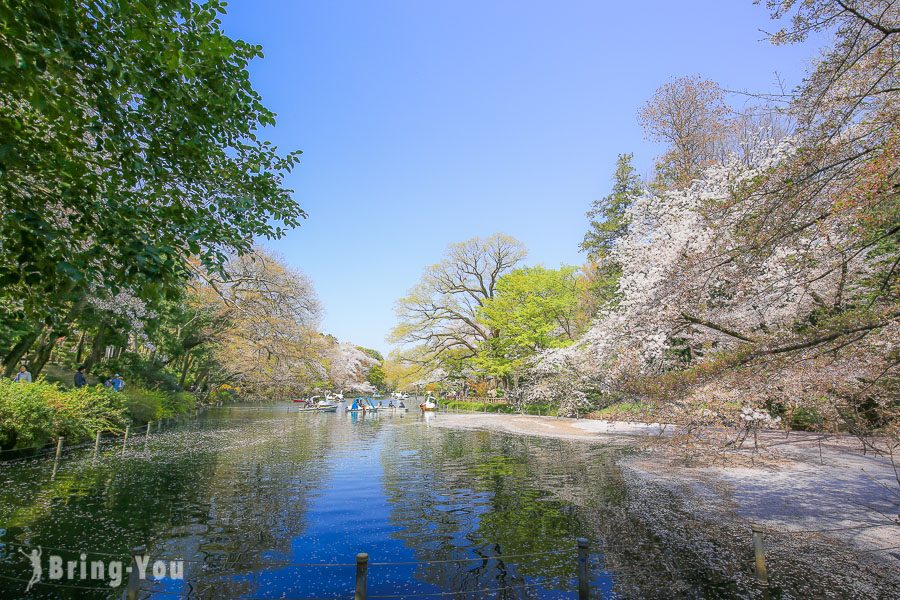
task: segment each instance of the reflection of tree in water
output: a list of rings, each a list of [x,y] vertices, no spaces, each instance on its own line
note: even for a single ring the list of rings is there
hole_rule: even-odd
[[[62,558],[76,560],[78,549],[94,550],[127,559],[133,546],[146,545],[152,557],[182,557],[192,562],[185,563],[185,576],[190,588],[200,591],[216,589],[216,596],[240,596],[256,589],[252,578],[236,582],[234,575],[255,573],[274,560],[290,560],[290,541],[305,529],[303,511],[323,478],[327,465],[318,458],[329,450],[333,429],[308,420],[256,420],[219,430],[168,432],[152,438],[152,458],[148,460],[137,454],[123,460],[112,456],[93,469],[89,459],[69,460],[52,483],[39,476],[43,464],[17,470],[15,482],[4,489],[3,495],[18,494],[16,501],[0,506],[0,521],[8,527],[3,539],[13,541],[27,537],[31,544],[74,549],[77,553]],[[57,589],[35,588],[37,598],[43,593],[56,597]],[[20,577],[22,569],[11,571],[0,565],[0,573]]]
[[[685,524],[674,495],[648,487],[637,488],[627,480],[616,463],[623,451],[590,446],[582,443],[501,435],[497,433],[448,431],[414,440],[414,429],[393,441],[399,449],[419,449],[417,461],[385,460],[385,488],[393,505],[391,521],[403,529],[396,535],[415,551],[417,560],[443,560],[476,556],[519,555],[574,548],[574,539],[582,535],[591,539],[594,551],[603,552],[593,582],[626,597],[668,597],[679,596],[732,597],[737,589],[733,579],[746,578],[736,561],[722,560],[720,572],[690,545],[659,534],[652,520],[665,514],[667,531],[676,532],[679,518]],[[510,585],[509,597],[523,597],[512,587],[534,579],[552,582],[559,589],[571,589],[575,575],[574,551],[559,554],[418,567],[415,577],[446,590],[469,590]],[[720,547],[713,531],[690,539],[709,554]]]
[[[534,440],[485,433],[442,430],[438,434],[419,436],[416,428],[403,428],[388,443],[384,461],[386,494],[392,505],[391,522],[402,529],[396,534],[415,552],[417,560],[432,561],[472,558],[472,562],[423,565],[416,569],[415,578],[445,590],[462,591],[510,586],[497,597],[521,597],[526,595],[519,586],[538,578],[551,588],[567,587],[575,574],[574,539],[584,532],[577,513],[555,495],[554,488],[565,486],[571,477],[569,461],[562,460],[564,449],[560,442]],[[395,455],[418,451],[414,460],[396,460]],[[512,555],[558,552],[521,558]],[[508,559],[488,557],[512,556]]]
[[[205,531],[200,535],[192,535],[186,538],[195,544],[193,555],[203,557],[203,569],[186,569],[192,588],[200,592],[214,593],[215,597],[234,597],[256,591],[258,586],[257,572],[265,571],[272,562],[293,562],[291,543],[307,527],[303,512],[322,483],[328,467],[320,458],[328,453],[334,442],[334,430],[313,414],[312,419],[277,420],[250,444],[240,443],[218,456],[214,471],[206,482],[203,494]],[[169,544],[179,544],[176,537]]]

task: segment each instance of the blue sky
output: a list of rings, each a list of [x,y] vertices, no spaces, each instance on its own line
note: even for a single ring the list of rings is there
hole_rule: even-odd
[[[816,45],[772,47],[759,31],[776,29],[764,8],[745,0],[626,2],[371,0],[366,2],[290,0],[233,0],[223,21],[229,35],[262,45],[266,57],[251,64],[252,81],[267,105],[278,114],[278,123],[265,134],[283,149],[302,149],[303,161],[287,181],[310,216],[304,225],[270,246],[312,278],[326,311],[323,328],[341,339],[385,351],[390,349],[384,338],[394,323],[393,302],[418,280],[424,266],[438,261],[448,243],[500,231],[521,239],[529,248],[529,263],[550,266],[582,263],[577,247],[586,227],[585,213],[593,199],[607,194],[617,154],[631,151],[641,172],[647,174],[659,149],[645,140],[635,114],[656,88],[674,76],[699,74],[730,89],[775,90],[775,72],[791,86],[798,84],[817,51]]]

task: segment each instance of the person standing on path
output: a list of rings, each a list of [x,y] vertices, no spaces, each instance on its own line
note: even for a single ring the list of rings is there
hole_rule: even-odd
[[[13,377],[13,381],[20,383],[32,383],[32,376],[30,372],[26,369],[25,365],[21,365],[18,373]]]
[[[84,366],[79,366],[76,371],[74,378],[74,384],[76,389],[81,388],[87,385],[87,381],[84,372]]]

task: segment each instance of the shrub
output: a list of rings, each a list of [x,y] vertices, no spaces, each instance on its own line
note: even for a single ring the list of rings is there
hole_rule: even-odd
[[[40,446],[49,440],[54,431],[53,410],[47,400],[47,396],[58,388],[41,381],[30,384],[20,384],[5,380],[0,380],[0,445],[5,448]]]
[[[100,387],[87,387],[76,390],[63,390],[56,384],[41,379],[28,385],[0,379],[0,445],[4,448],[23,448],[41,446],[59,436],[65,436],[69,443],[76,443],[91,439],[97,431],[121,431],[126,423],[126,416],[123,398],[111,391]]]
[[[112,374],[117,372],[123,374],[128,384],[134,387],[141,387],[147,389],[169,391],[175,391],[179,390],[178,380],[176,376],[164,370],[163,366],[157,361],[146,358],[134,353],[126,352],[118,358],[107,360],[102,365],[103,371]]]
[[[192,394],[184,391],[168,393],[164,394],[161,414],[157,415],[158,418],[171,418],[175,416],[193,411],[196,405],[196,397]]]
[[[134,421],[144,423],[174,417],[192,411],[196,405],[196,397],[188,392],[168,392],[157,390],[150,390],[139,387],[126,387],[122,395],[127,398],[127,406],[129,414]]]
[[[166,401],[166,393],[156,390],[149,390],[133,386],[129,386],[122,393],[126,398],[128,412],[134,421],[146,423],[146,422],[158,420],[163,417],[164,411],[164,405]]]
[[[93,438],[97,431],[118,432],[123,431],[128,421],[125,400],[122,395],[101,386],[93,386],[59,392],[60,403],[56,405],[57,429],[60,435],[64,435],[67,439],[80,441]]]

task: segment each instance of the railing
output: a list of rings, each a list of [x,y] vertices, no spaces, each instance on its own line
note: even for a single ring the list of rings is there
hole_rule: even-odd
[[[367,595],[368,567],[460,563],[496,559],[509,559],[558,554],[573,551],[569,548],[549,552],[428,561],[384,562],[369,562],[369,554],[362,552],[357,554],[355,563],[315,563],[275,562],[265,563],[264,567],[306,567],[311,568],[356,567],[354,600],[363,600],[367,598],[435,597],[541,586],[541,583],[529,583],[499,588],[484,588],[462,591],[388,595]],[[822,534],[882,527],[900,527],[900,523],[885,519],[884,522],[870,523],[830,528],[797,530],[768,528],[754,523],[749,523],[754,557],[754,570],[758,582],[765,590],[769,585],[769,570],[766,559],[765,534],[790,535]],[[589,599],[589,541],[585,538],[578,538],[577,544],[578,599],[585,600]],[[129,425],[122,435],[104,436],[98,430],[93,443],[93,464],[97,464],[102,443],[121,443],[121,455],[125,456],[129,448],[129,439],[134,445],[134,438]],[[64,437],[57,439],[51,479],[55,477],[63,451],[90,447],[90,442],[68,446],[64,446]],[[138,570],[133,565],[124,597],[128,600],[136,599],[140,592],[140,580],[136,574]],[[109,587],[95,588],[52,582],[35,582],[35,585],[50,586],[66,589],[109,591]],[[143,455],[148,454],[148,443],[152,433],[153,422],[148,422],[141,438],[143,442]],[[6,462],[11,462],[43,456],[54,451],[54,447],[41,447],[36,454]],[[860,550],[861,553],[885,552],[900,549],[900,545]],[[85,551],[45,546],[40,546],[48,550],[79,555]],[[15,542],[2,542],[0,548],[4,545],[22,548],[36,548],[37,546]],[[27,585],[30,581],[0,574],[0,579],[19,582]],[[163,561],[180,560],[185,563],[204,563],[204,561],[162,557]],[[132,562],[145,551],[143,547],[132,550]],[[120,555],[89,551],[88,555],[116,557]],[[154,590],[152,594],[173,595],[183,594]],[[197,425],[227,420],[214,420],[194,421]],[[160,430],[162,423],[156,421],[156,432]],[[171,419],[177,423],[184,424],[181,419]]]
[[[368,578],[369,568],[481,562],[488,560],[505,560],[565,554],[572,552],[573,547],[553,551],[422,561],[370,562],[368,553],[359,552],[354,563],[336,563],[267,562],[260,566],[267,568],[303,567],[312,568],[355,567],[353,596],[354,600],[458,596],[462,594],[483,594],[487,592],[531,588],[544,586],[547,582],[535,582],[451,591],[387,594],[368,594]],[[138,558],[145,555],[146,547],[133,548],[128,580],[122,596],[123,600],[137,600],[143,591],[153,594],[184,596],[191,593],[141,589],[141,571]],[[579,600],[590,600],[589,540],[579,537],[576,541],[577,557],[577,596]],[[22,549],[35,548],[80,556],[94,556],[119,557],[115,554],[9,542],[4,545]],[[38,581],[33,584],[52,588],[110,593],[111,587],[81,586],[55,582]],[[183,559],[165,556],[154,561],[179,561],[190,564],[205,564],[204,560]],[[29,583],[27,579],[0,575],[0,579],[19,583],[26,587]],[[349,598],[348,594],[340,596],[334,596],[328,599]],[[286,600],[315,600],[309,598]]]
[[[352,594],[353,600],[404,598],[438,598],[449,596],[473,595],[545,586],[547,582],[527,582],[504,586],[432,592],[408,592],[393,594],[368,594],[369,569],[384,567],[453,564],[461,564],[491,560],[511,561],[517,559],[569,554],[576,550],[577,599],[588,600],[591,594],[590,585],[591,578],[590,561],[591,544],[587,538],[577,538],[575,546],[551,551],[422,561],[372,562],[368,553],[361,552],[356,555],[355,562],[312,563],[271,561],[261,564],[260,568],[355,568],[354,585]],[[884,521],[834,528],[794,530],[768,528],[755,524],[750,525],[750,544],[753,548],[754,568],[757,583],[765,593],[770,587],[769,567],[766,561],[765,534],[790,535],[814,535],[881,527],[900,527],[896,522]],[[193,597],[194,591],[172,592],[161,590],[142,590],[137,558],[147,552],[144,547],[133,548],[130,574],[123,596],[123,600],[137,600],[142,592],[154,595]],[[82,586],[53,582],[40,581],[34,584],[52,588],[102,591],[108,594],[111,588]],[[66,554],[117,557],[121,555],[47,546],[39,546],[43,549]],[[189,564],[206,565],[205,560],[164,557],[155,561],[179,561]],[[16,542],[3,542],[0,547],[7,546],[23,549],[39,547],[35,545]],[[899,545],[859,551],[865,553],[888,551],[900,549]],[[0,574],[1,579],[28,585],[29,580]],[[320,600],[333,600],[352,596],[350,590],[344,594]],[[318,600],[311,598],[287,598],[287,600]]]

